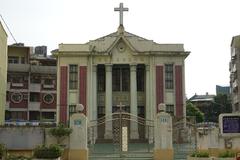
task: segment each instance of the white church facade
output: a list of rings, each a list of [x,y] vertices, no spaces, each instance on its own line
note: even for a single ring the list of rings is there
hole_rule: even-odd
[[[120,5],[120,7],[114,10],[120,11],[120,24],[117,31],[106,36],[88,42],[84,44],[59,44],[59,48],[53,51],[57,58],[58,69],[57,104],[57,121],[68,124],[71,113],[74,113],[78,104],[82,104],[84,107],[82,111],[87,117],[89,121],[96,121],[104,117],[105,122],[112,114],[118,110],[120,106],[123,111],[147,120],[153,120],[158,110],[158,105],[162,103],[166,104],[166,111],[179,118],[186,116],[185,93],[185,58],[190,54],[184,48],[183,44],[160,44],[125,31],[122,20],[122,12],[128,10]],[[98,137],[112,139],[112,123],[108,122],[103,126],[98,128]],[[143,135],[141,127],[137,125],[129,124],[130,139],[137,139]]]

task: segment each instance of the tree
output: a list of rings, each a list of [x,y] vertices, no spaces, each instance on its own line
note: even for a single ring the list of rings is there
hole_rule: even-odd
[[[214,104],[217,105],[219,110],[217,111],[220,113],[230,113],[232,112],[232,108],[231,101],[229,96],[225,94],[218,94],[218,95],[214,97]]]
[[[187,102],[186,111],[187,116],[192,116],[196,117],[196,122],[198,123],[203,122],[204,118],[204,114],[194,105],[190,102]]]
[[[214,100],[209,107],[209,108],[208,112],[205,115],[206,120],[210,122],[218,122],[218,120],[219,114],[224,113],[231,113],[232,111],[231,101],[229,96],[225,94],[219,94],[214,97]]]

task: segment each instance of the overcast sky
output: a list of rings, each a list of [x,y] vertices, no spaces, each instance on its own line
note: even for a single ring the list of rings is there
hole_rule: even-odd
[[[48,45],[48,52],[57,48],[59,43],[84,43],[89,41],[116,31],[119,24],[119,13],[113,11],[114,7],[118,7],[120,2],[123,2],[125,7],[129,7],[129,12],[124,13],[124,24],[125,30],[132,33],[154,41],[158,43],[183,43],[186,51],[191,51],[190,56],[185,60],[186,93],[188,98],[195,94],[204,94],[208,92],[215,95],[215,85],[229,85],[229,75],[230,45],[232,37],[240,34],[240,0],[120,0],[25,0],[0,0],[0,13],[4,18],[17,41],[22,42],[29,46]],[[9,33],[8,44],[15,43]]]

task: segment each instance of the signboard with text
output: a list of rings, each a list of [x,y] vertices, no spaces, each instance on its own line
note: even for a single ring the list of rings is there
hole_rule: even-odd
[[[240,133],[240,116],[223,116],[222,122],[223,124],[223,133]]]
[[[240,113],[227,113],[225,114],[220,114],[219,117],[219,125],[221,133],[224,136],[239,136],[240,134]]]

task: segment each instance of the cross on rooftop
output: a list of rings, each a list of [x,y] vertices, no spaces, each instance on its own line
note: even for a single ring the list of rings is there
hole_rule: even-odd
[[[119,11],[120,19],[120,25],[123,25],[123,13],[124,11],[128,11],[128,8],[124,8],[123,5],[123,3],[120,3],[119,6],[119,8],[114,8],[114,11]]]

